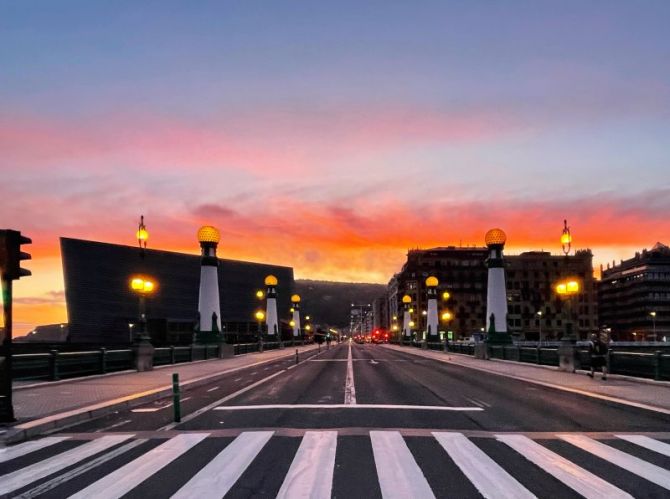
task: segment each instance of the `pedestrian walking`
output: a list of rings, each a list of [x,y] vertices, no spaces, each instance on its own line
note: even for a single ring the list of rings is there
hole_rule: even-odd
[[[592,334],[589,343],[590,371],[587,375],[594,379],[594,374],[596,369],[602,369],[602,380],[607,380],[607,355],[609,347],[609,338],[606,332],[602,331],[598,334]]]

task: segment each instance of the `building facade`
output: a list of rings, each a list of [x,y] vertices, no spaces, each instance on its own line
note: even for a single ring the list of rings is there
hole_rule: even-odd
[[[505,256],[506,283],[508,304],[508,332],[521,339],[536,340],[541,336],[544,340],[561,338],[565,329],[566,314],[570,312],[567,304],[558,299],[553,291],[556,281],[569,276],[578,278],[581,284],[581,291],[571,306],[572,320],[576,329],[583,338],[598,327],[598,316],[596,282],[593,275],[591,250],[581,250],[569,256],[551,254],[547,252],[530,252]],[[388,284],[387,303],[389,317],[402,315],[401,299],[406,293],[412,298],[413,320],[420,338],[426,326],[426,296],[425,279],[432,275],[439,279],[438,294],[441,315],[446,311],[451,312],[451,321],[441,324],[441,330],[452,332],[455,339],[468,337],[485,330],[486,318],[487,260],[488,250],[484,247],[458,247],[451,246],[420,250],[410,250],[401,271],[393,276]]]
[[[191,343],[198,316],[198,294],[200,278],[200,256],[159,250],[146,250],[144,258],[140,258],[138,248],[76,239],[61,238],[61,252],[63,264],[69,332],[68,341],[73,343],[128,344],[133,333],[132,326],[138,322],[138,298],[129,290],[129,278],[135,274],[148,274],[157,281],[156,294],[146,300],[148,328],[155,345]],[[255,336],[257,328],[253,313],[260,306],[255,291],[262,289],[265,276],[272,274],[278,278],[278,309],[288,324],[291,294],[294,288],[293,268],[288,267],[219,259],[219,282],[222,330],[228,334]]]
[[[612,337],[617,340],[629,341],[670,339],[670,248],[658,242],[651,250],[638,251],[633,258],[601,268],[601,280],[598,296],[601,326],[611,329]]]

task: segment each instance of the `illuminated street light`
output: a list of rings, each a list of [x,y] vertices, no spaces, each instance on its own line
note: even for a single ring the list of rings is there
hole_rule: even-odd
[[[445,301],[449,300],[451,295],[450,294],[448,291],[444,291],[442,294],[442,299]]]
[[[139,296],[139,327],[135,341],[140,342],[149,341],[149,337],[146,330],[146,297],[150,296],[157,290],[157,283],[150,277],[138,275],[131,277],[129,285],[130,289]]]
[[[651,311],[649,314],[652,320],[653,328],[653,333],[654,341],[657,341],[656,328],[656,315],[657,315],[656,311]]]
[[[144,223],[144,218],[142,214],[138,225],[138,229],[136,233],[136,238],[137,236],[138,243],[140,250],[140,257],[144,259],[145,248],[146,250],[147,243],[149,236],[149,234]]]
[[[570,253],[572,240],[570,229],[567,225],[567,220],[564,220],[564,227],[560,239],[562,247],[563,252],[566,256]]]
[[[254,315],[257,322],[257,330],[258,338],[259,352],[263,351],[262,328],[262,324],[265,318],[266,314],[262,309],[258,309]]]
[[[447,311],[446,311],[441,314],[441,320],[446,323],[447,323],[451,320],[453,316],[451,312]]]
[[[539,318],[538,322],[539,324],[539,346],[541,346],[542,340],[542,319],[543,313],[540,309],[540,311],[537,311],[536,314]]]
[[[580,282],[574,278],[567,278],[556,283],[554,287],[555,291],[558,296],[566,301],[567,307],[567,316],[565,332],[565,336],[560,340],[563,341],[567,340],[574,341],[577,339],[573,331],[573,298],[580,292],[581,288]]]
[[[256,293],[256,297],[260,300],[261,300],[265,297],[265,293],[261,290],[257,290]]]

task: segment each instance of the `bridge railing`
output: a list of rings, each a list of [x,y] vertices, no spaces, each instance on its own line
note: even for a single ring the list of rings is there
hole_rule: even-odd
[[[636,345],[624,344],[610,349],[607,358],[610,373],[659,380],[670,380],[670,349],[660,350],[652,350],[653,344]],[[490,358],[526,363],[551,366],[559,366],[558,343],[537,345],[529,342],[510,345],[487,345],[488,354]],[[446,349],[450,352],[474,355],[476,346],[470,342],[449,342]],[[582,369],[590,369],[590,356],[586,342],[577,342],[577,352]],[[443,350],[444,343],[427,343],[426,348],[434,350]],[[405,346],[423,347],[421,342],[404,343]],[[637,347],[638,351],[632,349]]]
[[[62,352],[54,349],[48,352],[19,354],[13,355],[12,370],[12,376],[14,380],[22,381],[39,380],[55,380],[124,371],[133,369],[133,349],[109,349],[101,348],[96,350],[69,352]],[[155,348],[154,353],[154,366],[159,366],[219,358],[221,345],[206,345],[175,346]],[[235,356],[259,351],[259,343],[241,343],[232,345]],[[263,342],[264,350],[279,349],[280,342]]]

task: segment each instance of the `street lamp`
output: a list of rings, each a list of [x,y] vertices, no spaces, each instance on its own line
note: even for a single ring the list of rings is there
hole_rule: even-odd
[[[149,236],[148,232],[144,223],[144,218],[142,214],[138,225],[138,229],[136,233],[136,238],[137,236],[138,243],[140,250],[140,258],[143,259],[147,244]]]
[[[572,302],[574,298],[580,291],[581,287],[579,281],[573,278],[569,278],[558,282],[555,286],[555,290],[559,297],[566,300],[567,306],[567,311],[566,334],[561,340],[567,339],[572,340],[576,339],[574,336],[572,325],[573,306]]]
[[[262,329],[262,323],[265,318],[265,312],[260,309],[255,312],[255,317],[257,321],[258,326],[257,327],[258,341],[259,347],[259,351],[263,352]]]
[[[256,297],[260,300],[261,300],[265,297],[265,293],[261,290],[257,290],[256,293]]]
[[[539,336],[538,345],[541,346],[542,338],[542,317],[543,313],[540,309],[540,311],[537,311],[536,314],[539,318],[538,320],[539,328]]]
[[[564,219],[564,227],[560,239],[562,247],[563,252],[566,256],[570,253],[572,240],[570,229],[567,225],[567,220]]]
[[[133,323],[128,323],[129,331],[129,342],[132,343],[133,339],[133,327],[136,325]]]
[[[146,322],[146,297],[153,295],[157,287],[157,283],[150,277],[137,275],[139,276],[133,276],[130,281],[130,288],[139,298],[139,329],[137,333],[136,341],[139,342],[149,341],[150,339],[147,333]]]
[[[654,340],[656,343],[657,339],[656,330],[656,324],[655,326],[656,320],[656,315],[657,315],[656,311],[651,311],[649,314],[652,320],[653,330],[653,334]]]

